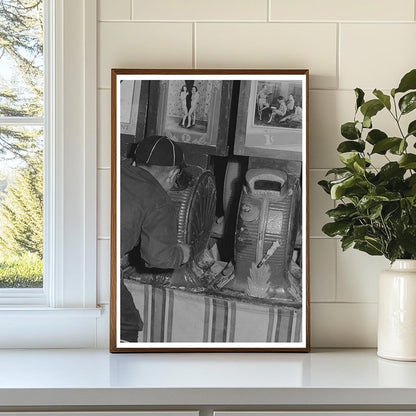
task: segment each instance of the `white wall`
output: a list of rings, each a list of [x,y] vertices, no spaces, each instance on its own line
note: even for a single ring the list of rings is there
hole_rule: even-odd
[[[395,87],[403,74],[416,66],[416,43],[415,0],[191,0],[99,0],[98,21],[98,106],[99,110],[98,175],[98,297],[101,304],[109,304],[110,191],[110,72],[111,68],[305,68],[310,68],[310,146],[309,163],[310,169],[311,257],[311,334],[313,347],[371,347],[376,345],[377,281],[378,272],[389,265],[386,260],[353,251],[341,252],[338,240],[326,238],[320,230],[326,219],[324,212],[334,204],[315,183],[324,177],[325,170],[338,164],[336,148],[340,136],[339,131],[340,123],[352,120],[354,113],[354,87],[361,87],[370,93],[375,88],[390,90]],[[390,122],[382,117],[380,121],[382,128]]]

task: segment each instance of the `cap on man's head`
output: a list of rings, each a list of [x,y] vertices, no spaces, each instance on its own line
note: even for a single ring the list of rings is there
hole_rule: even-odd
[[[184,166],[184,154],[180,146],[166,136],[149,136],[141,141],[136,148],[135,153],[135,160],[137,164],[153,165],[158,166]]]

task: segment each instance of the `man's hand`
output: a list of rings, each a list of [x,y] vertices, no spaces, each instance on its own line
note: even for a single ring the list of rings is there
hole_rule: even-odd
[[[188,244],[180,243],[179,246],[182,250],[183,254],[183,263],[187,263],[189,261],[191,254],[191,248]]]

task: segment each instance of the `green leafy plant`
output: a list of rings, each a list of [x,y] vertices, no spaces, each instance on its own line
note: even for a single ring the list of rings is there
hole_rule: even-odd
[[[398,259],[416,259],[416,159],[414,137],[416,137],[416,120],[404,122],[402,117],[416,110],[416,68],[402,77],[398,87],[391,90],[389,96],[377,88],[373,92],[374,97],[366,102],[364,90],[355,88],[356,99],[354,120],[343,124],[341,128],[341,134],[346,140],[341,142],[337,149],[342,167],[330,169],[326,175],[336,175],[334,180],[320,180],[319,185],[339,204],[325,213],[334,220],[324,225],[322,229],[325,234],[331,237],[340,236],[343,250],[352,247],[372,255],[382,255],[392,262]],[[373,127],[373,117],[381,111],[387,111],[395,122],[395,132],[390,134]],[[380,156],[386,160],[385,165],[376,167],[375,158]]]

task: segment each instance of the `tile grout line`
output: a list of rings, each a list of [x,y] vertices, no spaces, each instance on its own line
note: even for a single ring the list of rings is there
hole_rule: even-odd
[[[324,301],[311,301],[311,304],[330,305],[338,306],[341,305],[376,305],[379,303],[376,301],[342,301],[338,302]]]
[[[334,303],[338,303],[338,244],[340,244],[340,241],[336,241],[336,244],[334,244],[335,254],[334,252],[335,268],[335,274],[334,279],[335,277],[334,286]]]
[[[264,19],[254,19],[250,20],[238,19],[233,20],[227,19],[222,20],[220,19],[203,20],[199,19],[195,20],[190,19],[186,20],[172,19],[98,19],[97,23],[209,23],[213,24],[218,23],[230,24],[235,23],[245,23],[249,24],[251,23],[256,24],[260,23],[299,24],[311,25],[320,24],[344,24],[367,25],[379,25],[388,24],[395,25],[393,24],[404,25],[402,24],[414,25],[414,20],[396,20],[398,21],[380,20],[376,21],[370,20],[369,21],[363,20],[344,20],[346,21],[338,20],[281,20],[277,19],[268,21],[268,18]]]
[[[271,0],[268,0],[267,3],[267,22],[271,22]]]
[[[130,20],[133,21],[133,9],[134,5],[133,7],[133,1],[135,0],[130,0]]]
[[[196,45],[197,39],[197,23],[195,22],[193,22],[192,29],[192,66],[195,70],[197,67],[197,55],[196,51],[197,43]]]
[[[319,235],[311,236],[310,234],[309,239],[312,240],[332,240],[336,239],[338,240],[341,238],[339,237],[330,237],[323,234],[324,235]]]
[[[337,26],[336,39],[337,45],[336,64],[337,84],[337,90],[339,90],[340,84],[340,71],[341,65],[340,61],[341,57],[341,44],[340,46],[341,38],[341,33],[340,35],[341,28],[341,24],[337,22]]]

